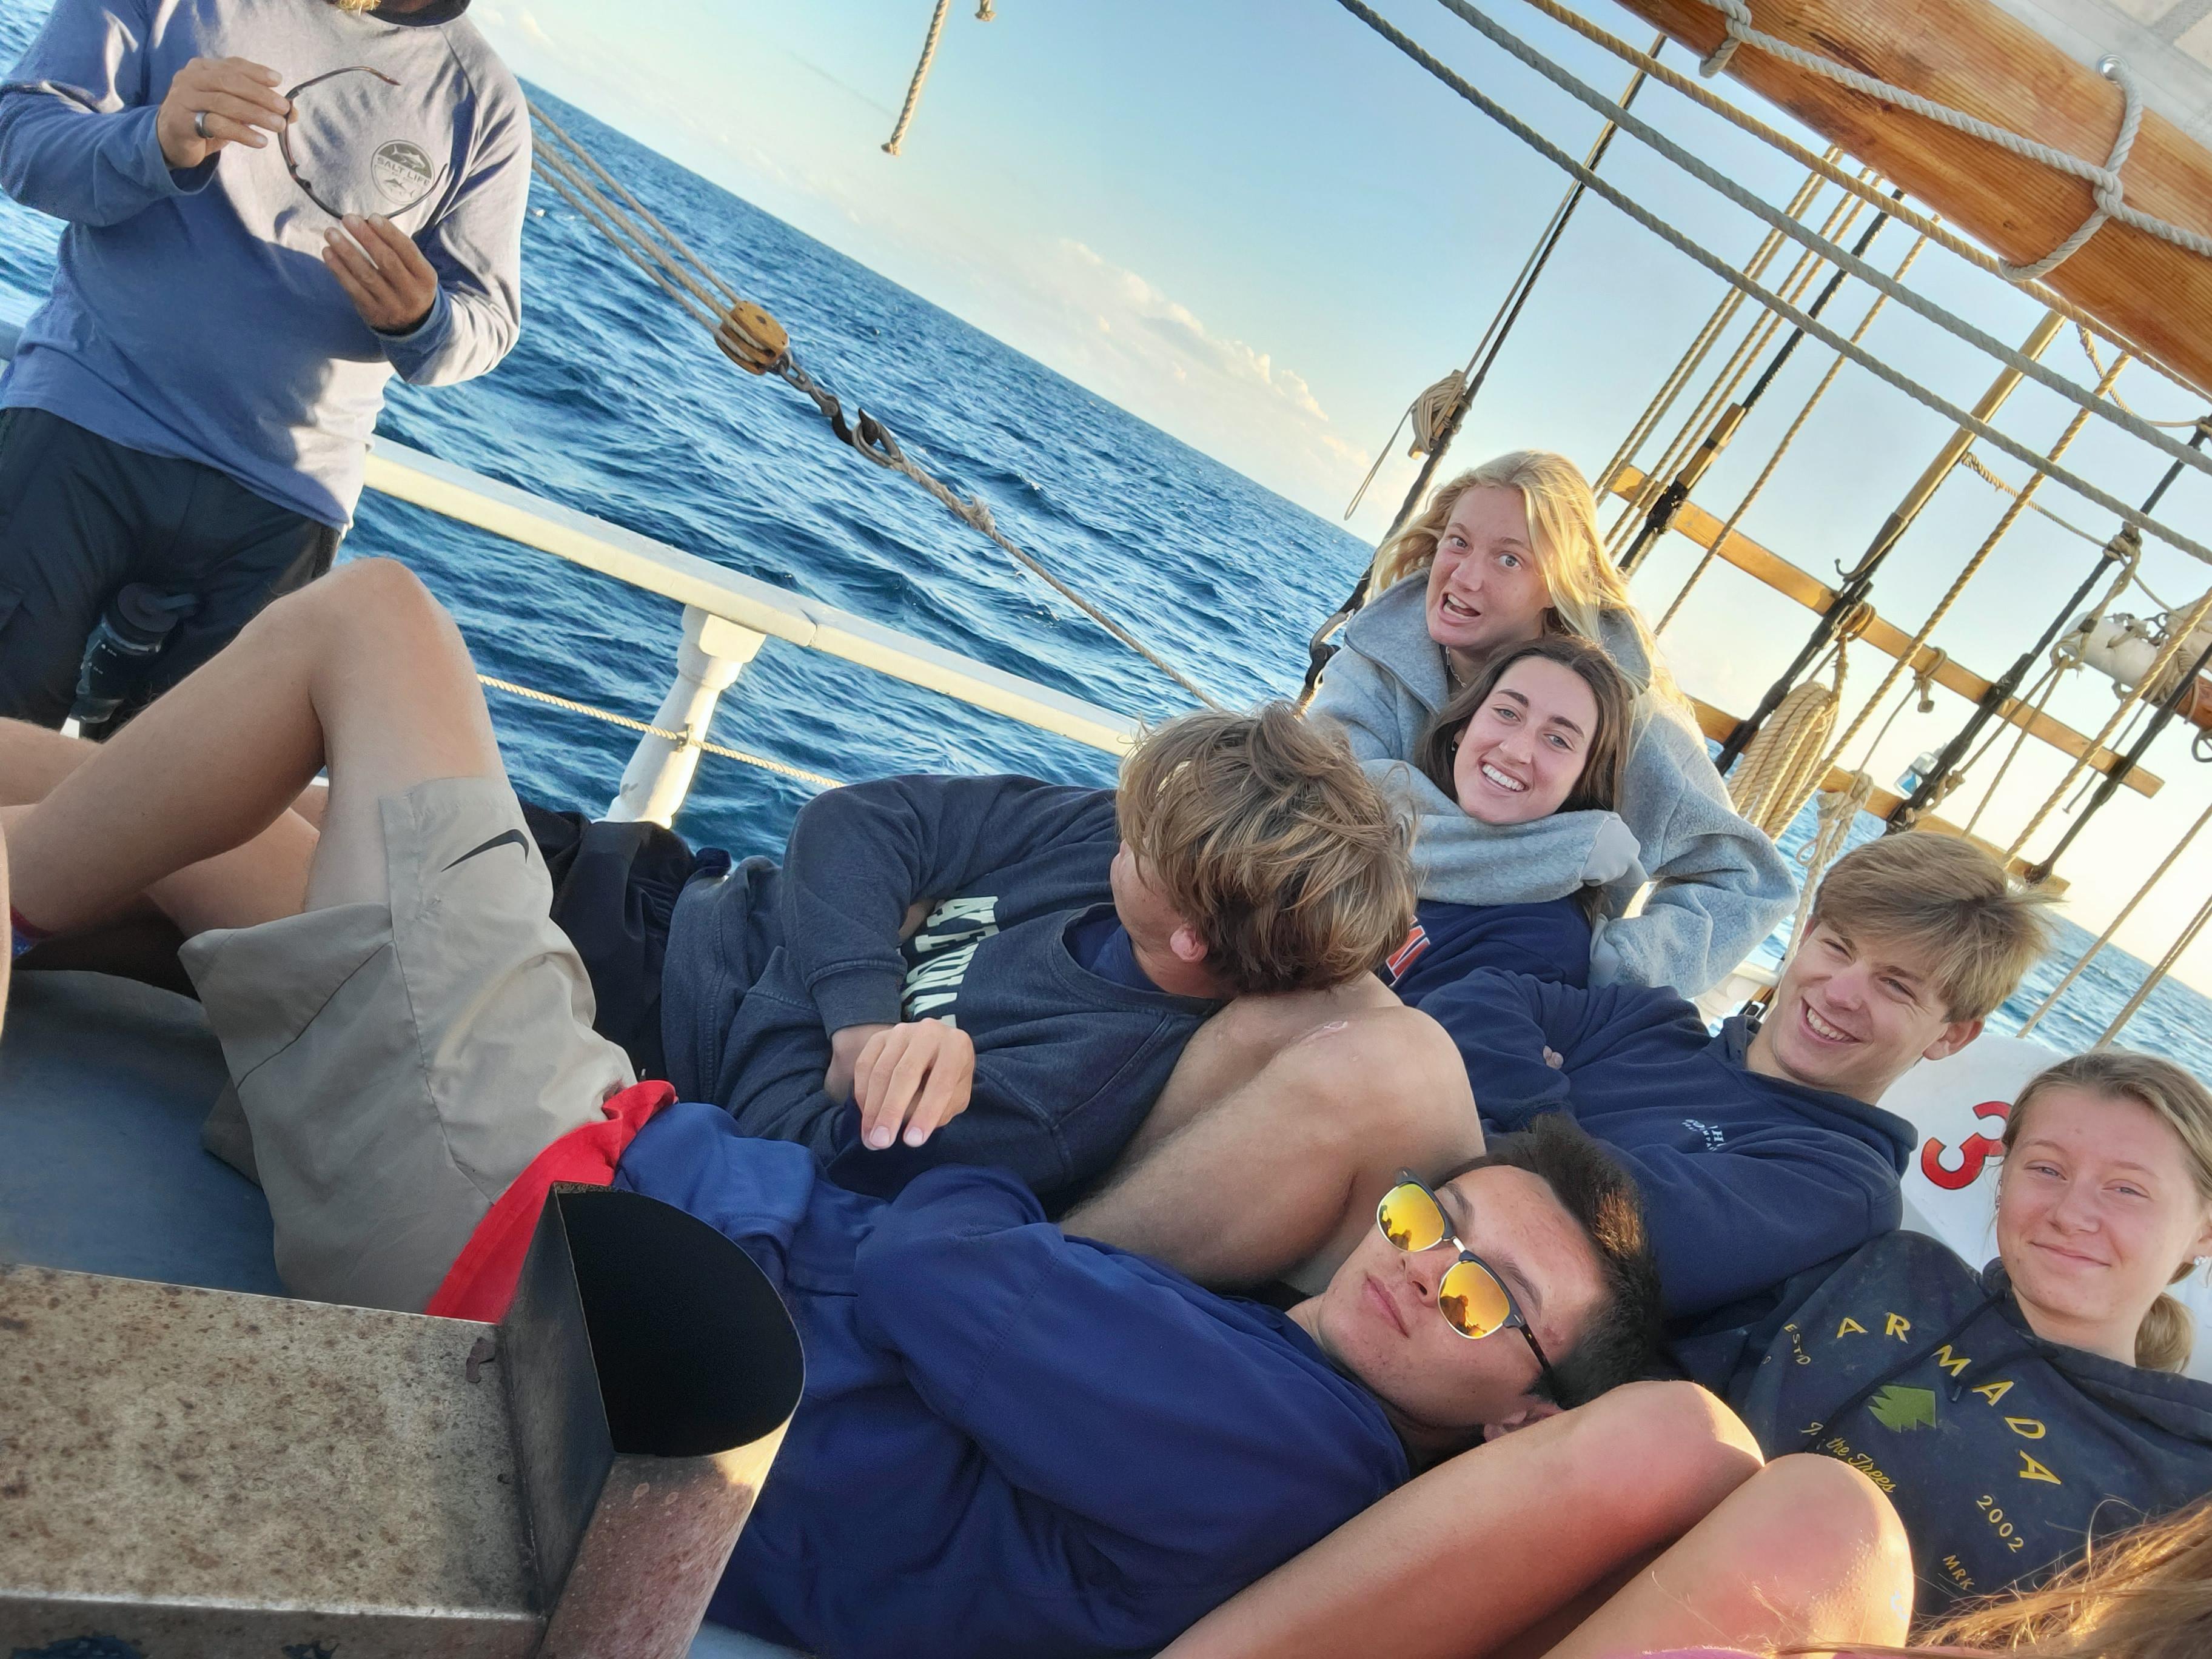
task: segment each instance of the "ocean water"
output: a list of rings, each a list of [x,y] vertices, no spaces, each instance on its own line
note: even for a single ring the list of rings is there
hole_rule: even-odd
[[[748,378],[557,197],[539,189],[525,232],[526,325],[520,343],[495,373],[460,386],[423,392],[395,381],[380,430],[395,440],[1078,696],[1146,718],[1176,713],[1186,696],[913,486],[836,443],[811,405],[780,383]],[[1346,592],[1369,554],[1365,544],[592,118],[532,89],[560,120],[732,282],[781,318],[816,378],[888,424],[912,455],[963,494],[981,493],[1006,534],[1228,702],[1293,692],[1303,670],[1306,632]],[[455,613],[484,672],[641,718],[651,715],[673,674],[679,607],[381,496],[366,495],[343,556],[402,558]],[[1105,756],[842,663],[771,641],[721,702],[715,739],[844,780],[902,770],[1022,770],[1072,781],[1109,781]],[[620,729],[491,692],[508,766],[520,790],[554,805],[604,808],[632,745]],[[677,827],[695,840],[752,852],[779,847],[806,787],[710,756]],[[0,319],[19,322],[38,302],[51,276],[57,226],[0,198]],[[2169,981],[2136,1017],[2125,1039],[2212,1075],[2212,1001]],[[2142,963],[2108,950],[2037,1033],[2061,1048],[2093,1042],[2144,975]],[[1991,1024],[2014,1029],[2090,939],[2063,922],[2061,948]],[[18,57],[47,8],[33,0],[0,0],[0,64]],[[1811,839],[1809,811],[1783,841],[1792,854]]]

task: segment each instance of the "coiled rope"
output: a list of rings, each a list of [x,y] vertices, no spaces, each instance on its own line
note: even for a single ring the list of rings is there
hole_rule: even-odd
[[[2212,238],[2127,205],[2121,172],[2138,131],[2143,111],[2132,75],[2118,57],[2106,56],[2095,66],[2122,94],[2122,116],[2111,152],[2102,167],[1848,67],[1756,28],[1746,0],[1701,0],[1723,15],[1726,34],[1719,46],[1699,66],[1708,77],[1724,67],[1739,46],[1748,45],[1799,68],[2087,184],[2092,189],[2096,207],[2079,228],[2043,258],[2017,267],[2000,261],[2000,272],[2016,283],[2044,276],[2077,251],[2110,219],[2207,258],[2212,258]]]
[[[824,788],[840,787],[837,779],[713,742],[687,732],[678,732],[561,696],[479,673],[477,678],[483,685],[505,693],[585,716],[644,735],[655,736],[681,747],[688,747]]]
[[[1840,621],[1829,661],[1818,665],[1787,695],[1745,751],[1728,780],[1731,800],[1738,814],[1773,840],[1785,831],[1827,775],[1826,746],[1836,720],[1847,675],[1847,647],[1875,617],[1872,605],[1861,601]],[[1833,681],[1822,683],[1820,673],[1832,663]]]
[[[1732,267],[1609,181],[1585,167],[1429,52],[1360,0],[1336,3],[1536,153],[1574,177],[1667,244],[1724,281],[1744,288],[1751,298],[1947,420],[2123,520],[2203,562],[2212,563],[2212,549],[2163,525],[2069,471],[2051,466],[2020,443],[1735,271]],[[1460,0],[1439,2],[1584,105],[1609,118],[1708,186],[1988,356],[2192,468],[2212,473],[2212,459],[2191,453],[2132,415],[2091,398],[2082,389],[1923,296],[1892,283],[1887,276],[1796,222]]]
[[[744,297],[591,155],[587,149],[532,102],[529,112],[557,144],[533,146],[532,172],[708,331],[725,355],[751,374],[773,374],[811,400],[841,441],[879,466],[905,476],[1109,634],[1209,708],[1223,706],[1212,695],[1003,534],[980,495],[963,499],[909,457],[889,428],[862,409],[848,422],[839,398],[804,370],[793,352],[787,333],[771,314]],[[607,185],[622,201],[612,200],[575,163]]]
[[[1358,509],[1408,420],[1413,424],[1413,438],[1407,454],[1413,459],[1432,453],[1441,431],[1468,388],[1466,374],[1452,368],[1421,392],[1410,403],[1343,513],[1347,521]]]

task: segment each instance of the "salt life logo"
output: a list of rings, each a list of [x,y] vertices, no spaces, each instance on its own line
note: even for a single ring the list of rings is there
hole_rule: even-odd
[[[429,190],[436,174],[429,157],[421,147],[409,141],[397,140],[382,144],[374,153],[371,163],[372,178],[379,191],[396,206],[404,207],[419,200]]]

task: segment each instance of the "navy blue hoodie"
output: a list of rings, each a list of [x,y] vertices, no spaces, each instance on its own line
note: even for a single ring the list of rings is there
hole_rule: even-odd
[[[716,860],[684,890],[672,918],[662,981],[662,1028],[670,1079],[684,1097],[721,1102],[745,1132],[809,1145],[845,1186],[888,1194],[921,1170],[945,1163],[993,1164],[1013,1170],[1042,1197],[1064,1197],[1107,1168],[1148,1112],[1191,1034],[1219,1004],[1110,980],[1080,965],[1066,943],[1068,931],[1111,900],[1109,870],[1120,842],[1113,792],[1055,786],[1021,777],[902,776],[827,791],[806,805],[793,825],[785,862]],[[870,1152],[858,1145],[858,1112],[822,1091],[832,1032],[850,1025],[923,1018],[952,1019],[974,1042],[977,1056],[969,1108],[919,1147]],[[915,905],[927,912],[902,944],[902,924]]]
[[[642,1130],[622,1158],[616,1184],[675,1204],[725,1232],[767,1272],[790,1306],[805,1354],[805,1393],[714,1598],[709,1616],[769,1639],[842,1659],[1061,1659],[1152,1651],[1219,1603],[1407,1480],[1406,1452],[1371,1394],[1337,1371],[1290,1317],[1263,1304],[1214,1295],[1145,1258],[1060,1234],[1020,1184],[998,1170],[943,1168],[921,1175],[889,1204],[842,1191],[800,1147],[744,1138],[723,1112],[694,1103],[670,1106]]]
[[[1589,982],[1593,928],[1577,897],[1568,896],[1540,902],[1474,905],[1424,899],[1417,907],[1415,921],[1405,942],[1387,959],[1378,974],[1408,1006],[1420,1006],[1431,994],[1482,968],[1495,968],[1579,988]]]
[[[2029,1328],[1998,1262],[1978,1275],[1939,1241],[1898,1231],[1783,1285],[1763,1319],[1677,1341],[1677,1360],[1740,1412],[1768,1456],[1819,1450],[1863,1469],[1890,1498],[1907,1531],[1920,1583],[1915,1610],[1923,1617],[1942,1613],[1953,1601],[2035,1581],[2080,1555],[2086,1542],[2186,1504],[2212,1489],[2212,1383],[2134,1366],[2041,1340]]]
[[[1844,1096],[1753,1073],[1744,1063],[1751,1029],[1740,1017],[1711,1036],[1694,1006],[1664,990],[1620,985],[1583,991],[1487,969],[1433,993],[1420,1006],[1449,1031],[1462,1054],[1486,1131],[1510,1133],[1546,1110],[1565,1110],[1614,1152],[1639,1184],[1669,1316],[1697,1315],[1737,1300],[1896,1227],[1902,1215],[1899,1182],[1916,1133],[1903,1119]],[[1544,1059],[1547,1048],[1561,1058],[1556,1068]]]

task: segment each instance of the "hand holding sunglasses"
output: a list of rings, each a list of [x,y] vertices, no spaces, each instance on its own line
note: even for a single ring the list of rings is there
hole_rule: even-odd
[[[1457,1259],[1437,1279],[1437,1309],[1447,1324],[1463,1339],[1481,1340],[1507,1328],[1519,1329],[1538,1364],[1549,1395],[1564,1408],[1575,1404],[1554,1371],[1523,1313],[1499,1274],[1457,1238],[1434,1191],[1407,1171],[1378,1203],[1376,1219],[1379,1231],[1390,1243],[1407,1254],[1419,1254],[1448,1243],[1457,1247]]]
[[[271,133],[282,136],[293,116],[291,99],[276,90],[282,78],[275,70],[240,58],[191,58],[172,80],[155,116],[156,136],[167,165],[179,171],[198,166],[226,144],[235,143],[264,149]]]

